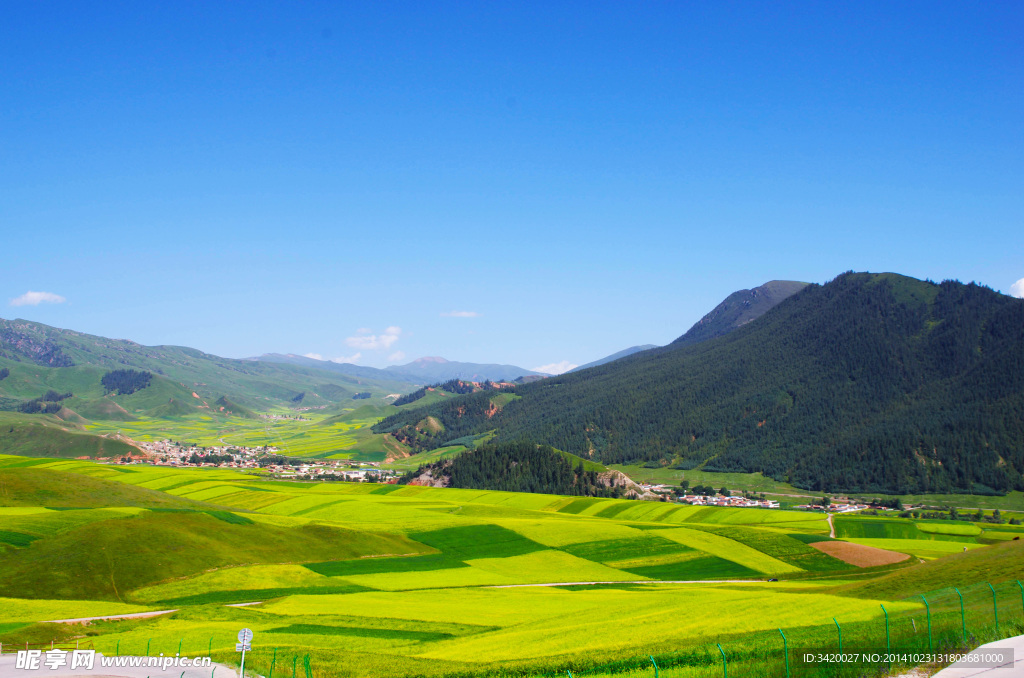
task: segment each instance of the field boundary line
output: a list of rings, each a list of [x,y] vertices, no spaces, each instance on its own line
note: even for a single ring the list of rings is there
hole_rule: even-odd
[[[744,579],[742,580],[639,580],[617,581],[593,581],[519,584],[507,585],[488,585],[480,588],[507,588],[542,587],[618,584],[716,584],[739,583],[765,583],[765,579]]]

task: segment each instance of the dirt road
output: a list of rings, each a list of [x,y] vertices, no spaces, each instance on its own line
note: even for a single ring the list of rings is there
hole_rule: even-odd
[[[169,610],[155,611],[127,614],[67,619],[53,620],[45,620],[38,623],[63,623],[68,624],[81,623],[99,620],[128,619],[136,619],[157,616],[178,611],[176,608]]]

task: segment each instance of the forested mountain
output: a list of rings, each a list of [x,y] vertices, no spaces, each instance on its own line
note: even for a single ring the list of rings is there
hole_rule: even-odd
[[[399,479],[400,484],[432,484],[448,487],[605,497],[622,496],[627,485],[611,486],[594,470],[585,470],[582,461],[575,466],[565,457],[550,447],[520,442],[486,445],[476,450],[420,467]]]
[[[925,282],[893,274],[847,273],[824,285],[808,285],[756,319],[726,334],[694,343],[682,340],[597,367],[515,387],[517,398],[494,413],[485,394],[473,394],[391,416],[376,427],[377,432],[393,431],[431,415],[440,423],[446,438],[497,430],[496,441],[529,440],[609,463],[651,461],[712,471],[758,471],[812,490],[928,492],[964,491],[987,492],[1024,488],[1024,302],[975,284]]]
[[[567,372],[574,372],[605,364],[636,353],[658,347],[652,344],[633,346],[600,359],[579,366]]]

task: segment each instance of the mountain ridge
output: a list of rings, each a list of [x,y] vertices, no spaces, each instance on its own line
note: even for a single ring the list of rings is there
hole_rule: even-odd
[[[578,366],[567,371],[566,373],[579,371],[606,364],[625,357],[647,350],[658,348],[658,346],[653,344],[645,344],[627,348],[594,361]]]
[[[426,356],[403,365],[394,365],[383,368],[377,368],[317,359],[293,354],[280,354],[272,353],[249,359],[307,366],[337,372],[343,374],[368,378],[397,380],[416,385],[421,385],[459,379],[470,381],[509,381],[526,376],[549,376],[513,365],[499,364],[487,364],[452,361],[438,356]]]
[[[978,285],[948,281],[938,284],[898,275],[848,272],[823,285],[806,285],[757,318],[721,335],[690,343],[679,341],[593,368],[515,387],[519,397],[491,416],[483,399],[470,395],[391,416],[374,429],[381,433],[403,425],[405,420],[435,416],[452,438],[495,431],[495,442],[527,440],[607,463],[654,462],[721,472],[759,472],[807,489],[889,492],[1003,492],[1024,487],[1024,423],[1018,415],[1024,408],[1024,302]]]

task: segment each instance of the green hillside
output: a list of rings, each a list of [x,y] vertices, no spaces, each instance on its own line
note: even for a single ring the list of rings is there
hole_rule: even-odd
[[[84,457],[90,458],[126,456],[138,453],[138,449],[118,439],[86,433],[76,424],[69,424],[55,416],[19,415],[0,411],[0,454],[14,454],[32,456],[73,458]]]
[[[79,406],[93,414],[103,414],[110,407],[96,406],[95,400],[109,399],[130,413],[143,412],[160,416],[180,416],[192,411],[213,408],[218,397],[227,397],[239,412],[244,409],[262,411],[275,407],[323,407],[350,401],[358,393],[370,393],[372,398],[408,391],[411,385],[403,381],[352,376],[310,366],[221,358],[191,348],[170,346],[143,346],[130,341],[110,339],[52,327],[29,321],[0,319],[0,368],[7,368],[11,374],[0,382],[0,398],[17,400],[36,398],[48,389],[73,393]],[[152,373],[152,383],[131,393],[105,388],[101,380],[110,372],[128,370]]]
[[[25,507],[32,506],[68,508],[133,507],[148,508],[170,508],[200,510],[218,507],[202,502],[197,502],[162,492],[121,482],[48,468],[29,467],[19,467],[0,468],[0,505],[8,507]]]
[[[431,416],[441,421],[445,433],[430,440],[435,448],[461,437],[496,430],[496,441],[530,440],[607,463],[658,461],[681,468],[717,472],[757,472],[808,490],[908,493],[1001,492],[1024,488],[1024,356],[1024,302],[973,284],[925,282],[893,274],[847,273],[822,286],[808,285],[758,318],[723,336],[689,345],[673,344],[588,370],[515,387],[516,400],[495,413],[486,394],[473,394],[390,416],[373,429],[379,433],[393,433]]]
[[[877,578],[844,587],[841,592],[848,595],[866,598],[898,599],[925,592],[946,588],[954,583],[963,586],[986,582],[997,583],[1024,579],[1024,541],[1009,541],[992,547],[953,554],[941,559],[934,560],[919,566],[899,571]]]
[[[211,569],[253,563],[336,560],[388,553],[427,550],[404,538],[312,524],[286,528],[254,522],[240,514],[225,512],[200,513],[191,511],[149,512],[132,516],[99,520],[51,537],[39,538],[23,549],[14,550],[0,556],[0,571],[6,573],[0,585],[0,596],[30,598],[52,598],[122,600],[129,591],[167,579],[197,574]]]

